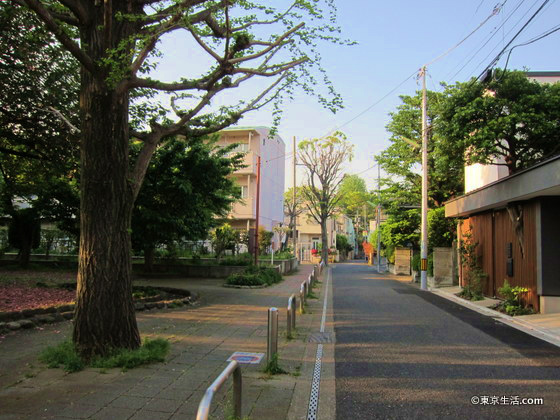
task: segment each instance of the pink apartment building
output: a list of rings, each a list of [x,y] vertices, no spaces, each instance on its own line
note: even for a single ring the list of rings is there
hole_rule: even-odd
[[[284,217],[283,210],[283,203],[285,168],[285,144],[279,135],[270,135],[270,129],[266,127],[235,127],[220,131],[219,145],[223,146],[234,143],[239,143],[236,150],[245,153],[244,163],[248,166],[235,172],[234,176],[237,182],[241,186],[243,201],[234,204],[229,217],[229,223],[236,229],[243,229],[247,230],[254,229],[256,222],[256,205],[257,157],[261,156],[260,203],[259,226],[263,226],[266,230],[270,231],[276,226],[283,222]],[[275,240],[276,248],[278,247],[278,239]]]

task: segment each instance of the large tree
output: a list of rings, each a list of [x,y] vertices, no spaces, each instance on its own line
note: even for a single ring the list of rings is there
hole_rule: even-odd
[[[178,240],[196,240],[205,239],[211,229],[219,224],[220,218],[226,217],[231,208],[232,203],[241,198],[240,188],[233,179],[227,177],[242,165],[242,154],[229,155],[233,146],[226,148],[218,148],[213,140],[202,138],[186,142],[180,139],[171,140],[157,150],[152,159],[136,202],[132,218],[132,240],[133,248],[143,251],[146,270],[152,271],[155,250],[157,246],[171,243]]]
[[[339,187],[344,178],[342,172],[344,163],[351,160],[353,156],[353,145],[348,142],[345,135],[339,131],[334,134],[324,137],[307,140],[300,142],[298,155],[301,162],[306,168],[306,185],[302,190],[305,204],[311,216],[321,227],[321,240],[322,246],[321,255],[324,263],[328,265],[328,251],[327,220],[335,214],[339,207],[341,196],[339,192]]]
[[[242,0],[188,0],[166,1],[144,0],[11,0],[32,9],[48,29],[81,65],[80,110],[81,163],[80,180],[80,250],[77,293],[73,340],[82,357],[87,358],[108,353],[113,347],[136,348],[140,343],[131,294],[130,225],[133,206],[152,156],[159,144],[175,135],[184,135],[188,139],[212,133],[237,122],[245,113],[275,102],[274,113],[280,109],[278,101],[284,94],[290,96],[298,85],[312,94],[320,61],[316,40],[338,41],[333,1],[295,0],[283,11],[267,4]],[[173,82],[156,80],[148,75],[158,64],[161,55],[157,47],[164,38],[191,50],[196,48],[212,62],[200,74],[192,63],[182,63],[184,76]],[[242,91],[233,106],[216,107],[211,104],[221,92],[230,91],[258,77],[273,79],[267,86],[257,85],[258,93]],[[340,99],[329,84],[326,96],[318,95],[319,101],[332,110],[340,107]],[[143,147],[134,161],[130,160],[131,138],[143,141]],[[158,92],[169,94],[171,113],[158,102]],[[205,60],[190,52],[195,61]]]
[[[395,112],[390,113],[390,121],[386,127],[387,131],[391,134],[389,140],[391,144],[375,158],[389,177],[384,179],[384,190],[382,194],[385,208],[391,211],[396,211],[399,207],[419,205],[421,198],[421,135],[422,131],[421,112],[421,92],[417,92],[414,96],[401,96],[402,103],[397,108]],[[447,200],[463,191],[463,159],[461,154],[448,154],[443,152],[442,144],[449,140],[441,134],[438,124],[444,99],[443,93],[428,91],[428,114],[429,124],[428,156],[429,198],[431,206],[440,206]]]
[[[506,166],[510,174],[533,165],[560,152],[560,83],[552,84],[542,84],[528,79],[524,72],[496,70],[494,77],[487,83],[474,80],[449,86],[445,90],[446,97],[442,107],[438,129],[447,140],[440,145],[446,156],[464,156],[467,163],[486,163]]]
[[[63,228],[69,228],[76,215],[68,204],[74,204],[79,151],[76,130],[78,110],[79,73],[78,62],[57,43],[55,37],[43,27],[33,13],[22,7],[7,4],[0,6],[0,211],[10,218],[11,244],[20,250],[18,256],[21,266],[27,266],[32,248],[39,242],[40,218],[63,222]]]
[[[289,225],[291,235],[293,243],[293,251],[295,256],[296,250],[296,225],[297,217],[302,214],[305,210],[304,203],[304,198],[302,194],[302,188],[300,187],[290,187],[284,194],[284,215],[290,220]],[[295,198],[294,195],[294,188],[295,188]]]
[[[373,214],[373,207],[370,202],[373,198],[367,190],[365,180],[357,175],[348,175],[347,173],[344,177],[340,185],[339,192],[341,197],[340,202],[340,207],[341,211],[356,222],[359,220],[361,213],[363,215],[364,229],[367,230],[367,221],[364,213]]]

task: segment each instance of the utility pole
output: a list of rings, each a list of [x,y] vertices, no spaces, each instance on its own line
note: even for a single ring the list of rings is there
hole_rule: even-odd
[[[422,78],[422,181],[421,224],[421,290],[427,290],[427,274],[428,230],[427,221],[428,199],[428,164],[427,147],[428,143],[427,126],[427,104],[426,81],[426,67],[424,66],[420,71],[420,75]]]
[[[380,273],[380,257],[381,259],[380,252],[381,241],[380,220],[381,207],[380,200],[380,166],[378,161],[378,175],[377,190],[378,188],[377,195],[378,200],[377,211],[377,223],[376,221],[377,227],[377,272]]]
[[[259,222],[260,200],[260,177],[261,161],[261,157],[257,155],[257,167],[256,190],[256,221],[255,234],[254,262],[255,266],[258,266],[258,261],[259,247],[258,243],[259,229]]]
[[[296,152],[296,138],[297,137],[293,136],[293,205],[292,226],[292,230],[293,248],[294,256],[297,258],[298,257],[297,250],[296,225],[297,227],[296,204],[296,185],[297,187],[296,176],[297,155]]]

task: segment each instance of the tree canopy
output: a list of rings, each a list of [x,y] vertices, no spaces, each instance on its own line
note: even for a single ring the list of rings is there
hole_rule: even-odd
[[[136,348],[141,344],[131,295],[130,234],[133,207],[153,155],[160,145],[178,134],[189,140],[215,132],[239,121],[246,113],[271,105],[273,118],[279,115],[282,98],[290,98],[297,88],[315,96],[323,106],[333,111],[341,108],[341,101],[321,66],[319,42],[348,43],[338,37],[340,30],[336,24],[336,8],[331,0],[293,0],[284,8],[264,2],[251,2],[243,0],[191,0],[169,1],[145,0],[115,0],[100,2],[84,0],[11,0],[32,10],[46,29],[80,65],[80,175],[80,254],[73,340],[80,355],[86,359],[110,353],[113,348]],[[171,37],[192,57],[207,57],[182,63],[181,74],[174,80],[156,80],[153,72],[164,58],[158,47]],[[218,105],[220,94],[232,91],[230,98]],[[132,138],[141,141],[141,151],[134,149]],[[255,81],[250,90],[236,89]],[[99,311],[97,308],[111,306],[112,311]]]
[[[344,176],[339,188],[339,193],[341,197],[339,205],[342,212],[349,217],[357,221],[357,216],[363,212],[364,206],[367,206],[368,214],[372,214],[373,207],[370,202],[373,198],[367,190],[366,184],[364,179],[357,175],[347,175]]]
[[[438,129],[447,141],[441,144],[442,154],[464,156],[467,163],[490,163],[507,166],[510,174],[533,165],[560,152],[560,84],[541,84],[528,78],[524,71],[495,70],[495,77],[486,83],[475,80],[446,87]]]
[[[305,204],[311,217],[321,226],[322,259],[327,265],[328,261],[328,244],[326,224],[328,218],[335,214],[339,207],[341,196],[339,187],[343,179],[343,164],[352,159],[353,155],[353,145],[347,141],[346,136],[340,132],[336,132],[331,135],[324,137],[300,141],[298,155],[306,170],[306,185],[302,190]]]
[[[238,154],[229,156],[232,147],[219,149],[215,146],[215,141],[208,138],[200,138],[186,142],[180,139],[170,141],[156,151],[147,171],[146,177],[137,199],[132,217],[132,238],[133,248],[144,251],[146,266],[150,269],[154,249],[159,245],[168,244],[178,240],[197,240],[206,238],[210,229],[214,227],[227,215],[233,202],[240,198],[240,189],[233,179],[227,178],[242,164],[242,156]]]

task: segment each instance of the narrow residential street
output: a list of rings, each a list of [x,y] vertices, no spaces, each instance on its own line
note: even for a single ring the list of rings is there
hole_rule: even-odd
[[[424,292],[407,283],[408,278],[376,273],[375,269],[362,263],[337,264],[332,271],[334,302],[336,381],[336,417],[341,420],[354,419],[559,419],[560,413],[560,349],[552,345],[428,292]],[[542,404],[529,405],[525,399],[542,399]]]

